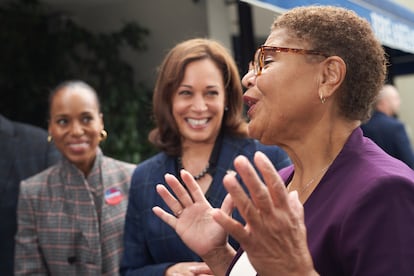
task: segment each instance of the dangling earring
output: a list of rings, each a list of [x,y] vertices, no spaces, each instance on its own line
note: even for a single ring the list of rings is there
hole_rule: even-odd
[[[326,100],[325,96],[324,98],[322,94],[320,94],[320,99],[322,104],[324,104]]]
[[[103,129],[103,131],[102,129],[100,133],[101,139],[101,141],[105,141],[106,140],[108,135],[107,131]]]
[[[48,133],[47,140],[49,143],[53,141],[53,139],[51,135],[49,134]]]

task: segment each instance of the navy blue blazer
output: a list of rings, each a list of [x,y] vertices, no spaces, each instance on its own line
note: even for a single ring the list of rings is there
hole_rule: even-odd
[[[201,261],[201,258],[188,248],[181,240],[172,228],[153,214],[152,209],[155,205],[164,209],[169,210],[167,206],[156,192],[155,186],[160,183],[166,185],[164,178],[166,172],[177,175],[176,158],[168,156],[164,153],[160,153],[139,164],[135,170],[132,178],[125,224],[124,241],[124,254],[121,265],[121,275],[164,275],[166,268],[178,262]],[[255,140],[246,138],[234,138],[223,136],[223,142],[217,163],[217,167],[212,184],[206,194],[207,199],[213,207],[220,207],[227,192],[222,184],[222,180],[228,169],[234,169],[233,162],[234,158],[239,155],[244,155],[252,162],[255,151],[262,151],[270,158],[277,169],[288,166],[291,162],[287,155],[281,148],[274,146],[264,146]],[[235,240],[229,239],[232,245],[236,250],[239,246]],[[237,220],[243,221],[237,210],[233,215]]]
[[[390,155],[404,162],[410,167],[414,169],[414,154],[404,124],[397,119],[389,116],[376,110],[369,121],[361,126],[364,135],[372,140]]]
[[[13,122],[0,115],[0,214],[1,221],[0,226],[0,235],[1,239],[0,246],[0,275],[13,275],[14,251],[14,236],[17,229],[16,212],[20,181],[25,179],[45,169],[56,162],[60,157],[59,153],[52,144],[47,142],[47,132],[41,128],[21,123]]]

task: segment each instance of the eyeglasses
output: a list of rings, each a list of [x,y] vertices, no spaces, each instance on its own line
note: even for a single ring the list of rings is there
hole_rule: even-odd
[[[286,53],[290,53],[306,55],[317,55],[325,57],[325,58],[329,56],[321,52],[314,50],[309,50],[293,48],[271,46],[261,45],[257,50],[254,57],[253,66],[254,72],[256,76],[257,76],[261,75],[262,69],[263,69],[265,60],[266,52],[274,52],[278,53],[282,52]]]

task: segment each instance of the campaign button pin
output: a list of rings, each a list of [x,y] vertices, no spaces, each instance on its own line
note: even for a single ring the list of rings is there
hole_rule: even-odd
[[[123,197],[122,191],[119,188],[115,187],[111,187],[105,191],[105,200],[107,204],[112,205],[116,205],[120,203],[123,199],[124,195]]]

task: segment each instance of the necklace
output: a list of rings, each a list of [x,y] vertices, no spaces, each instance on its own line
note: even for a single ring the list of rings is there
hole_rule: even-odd
[[[298,195],[300,196],[306,191],[307,191],[310,186],[315,180],[315,179],[321,175],[330,167],[331,163],[318,172],[318,174],[311,179],[299,192],[298,190]],[[291,182],[287,187],[287,191],[290,192],[291,190]]]
[[[196,180],[198,180],[202,178],[209,172],[210,164],[209,162],[208,162],[205,168],[198,174],[194,176],[193,174],[193,178]],[[178,164],[179,168],[184,169],[182,162],[182,161],[181,157],[177,157]]]

